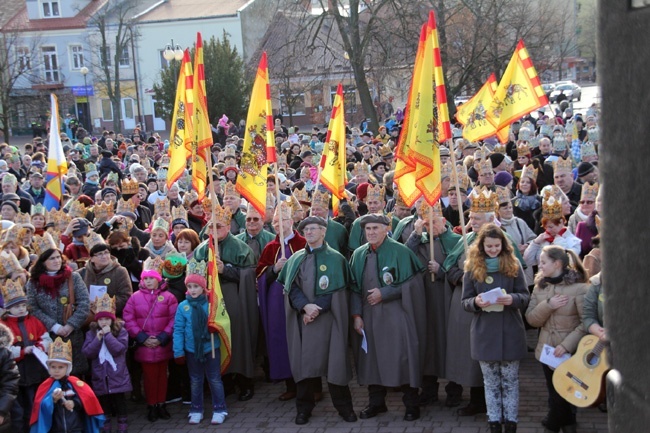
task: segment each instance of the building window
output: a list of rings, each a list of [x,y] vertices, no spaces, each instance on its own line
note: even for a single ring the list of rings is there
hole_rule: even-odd
[[[46,83],[57,83],[60,81],[59,76],[59,72],[58,61],[55,47],[51,46],[47,47],[41,47],[43,58],[44,78]]]
[[[280,95],[280,98],[283,116],[289,116],[289,105],[291,105],[292,110],[292,115],[305,115],[305,98],[304,93],[297,93],[291,95],[289,99],[283,94]]]
[[[105,47],[103,50],[101,46],[100,46],[99,50],[100,50],[99,58],[101,67],[108,66],[110,67],[112,65],[111,58],[111,50],[109,46]]]
[[[20,72],[23,72],[31,69],[31,62],[29,48],[27,47],[17,47],[16,51],[16,55],[18,67]]]
[[[124,47],[121,54],[119,62],[120,67],[129,67],[130,65],[130,59],[128,47]]]
[[[81,69],[84,65],[84,56],[83,49],[82,45],[70,45],[71,61],[71,70],[77,70]]]
[[[113,121],[113,111],[111,101],[108,99],[102,99],[101,102],[102,113],[102,117],[104,121]]]
[[[170,64],[170,62],[164,58],[164,48],[163,50],[159,50],[160,65],[161,69],[167,68]]]
[[[60,17],[59,1],[47,0],[42,0],[42,7],[43,17],[46,18]]]

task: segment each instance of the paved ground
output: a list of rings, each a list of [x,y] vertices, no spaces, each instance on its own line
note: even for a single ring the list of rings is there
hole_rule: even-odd
[[[441,402],[422,409],[422,417],[414,422],[403,421],[404,408],[401,402],[401,393],[389,392],[387,403],[389,412],[368,420],[359,420],[355,424],[342,421],[332,406],[327,391],[323,400],[317,404],[309,423],[303,427],[295,425],[295,401],[281,402],[276,398],[284,391],[284,384],[265,384],[261,369],[256,381],[256,393],[253,399],[247,402],[238,402],[235,395],[227,398],[229,416],[222,426],[212,426],[208,423],[212,413],[206,409],[206,419],[198,426],[187,425],[187,412],[189,407],[178,403],[168,406],[172,415],[172,420],[149,423],[146,419],[146,406],[142,404],[130,404],[130,421],[129,432],[134,433],[175,433],[203,430],[213,430],[218,432],[257,433],[426,433],[477,433],[487,431],[486,415],[471,417],[457,417],[455,409],[445,408]],[[540,365],[531,354],[522,362],[520,370],[520,420],[518,433],[544,433],[540,422],[547,410],[547,392]],[[578,410],[578,432],[583,433],[607,433],[607,415],[595,408]],[[353,378],[351,387],[355,409],[358,413],[367,403],[367,392],[365,388],[358,386]],[[535,331],[529,331],[530,345],[534,345]],[[441,386],[440,398],[444,400],[444,386]],[[464,397],[464,403],[470,398],[466,389]]]

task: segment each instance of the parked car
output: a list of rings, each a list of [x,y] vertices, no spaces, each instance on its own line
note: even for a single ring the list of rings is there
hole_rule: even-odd
[[[471,99],[472,96],[464,95],[459,95],[454,98],[454,104],[457,106],[461,105],[467,102]]]
[[[556,102],[558,95],[563,94],[565,95],[567,100],[571,101],[575,100],[580,101],[581,99],[581,87],[573,83],[566,84],[560,84],[550,93],[549,98],[550,102]]]
[[[551,84],[550,83],[546,84],[542,84],[542,87],[548,99],[549,96],[550,98],[550,93],[556,88],[555,84]]]

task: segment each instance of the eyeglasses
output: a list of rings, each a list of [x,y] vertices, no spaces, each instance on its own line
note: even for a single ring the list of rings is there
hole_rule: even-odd
[[[583,204],[592,204],[596,203],[594,201],[582,200],[578,203]]]
[[[257,222],[261,219],[257,217],[247,217],[246,220],[248,222]]]

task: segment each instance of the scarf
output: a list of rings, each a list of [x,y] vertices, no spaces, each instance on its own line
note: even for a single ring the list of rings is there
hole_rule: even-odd
[[[75,238],[72,239],[72,244],[76,246],[83,246],[85,245],[83,241],[80,241]]]
[[[105,364],[103,363],[108,362],[110,364],[113,369],[113,371],[117,371],[117,366],[112,355],[108,349],[105,342],[105,338],[102,338],[102,343],[101,348],[99,352],[98,357],[100,364]]]
[[[94,181],[89,179],[86,179],[86,183],[90,185],[98,185],[99,183],[98,181]]]
[[[564,278],[564,271],[563,273],[556,277],[543,277],[545,278],[543,280],[546,285],[551,284],[556,285],[562,282]]]
[[[205,354],[203,350],[203,344],[210,339],[207,326],[208,318],[207,313],[203,310],[203,305],[207,302],[207,298],[205,294],[202,294],[195,299],[188,295],[187,294],[186,299],[191,309],[191,323],[195,349],[195,358],[200,362],[204,362],[205,358]]]
[[[499,257],[493,257],[495,258],[487,257],[485,260],[487,271],[488,273],[492,273],[500,271],[499,270],[500,262]]]
[[[545,236],[547,241],[552,244],[554,241],[556,237],[556,236],[552,236],[548,231],[545,231]],[[567,231],[567,228],[562,228],[558,234],[557,237],[562,237],[565,232]]]
[[[71,277],[72,271],[70,267],[66,265],[63,270],[59,271],[53,275],[41,274],[38,278],[38,286],[44,290],[44,292],[54,299],[58,296],[58,290],[67,279]]]

